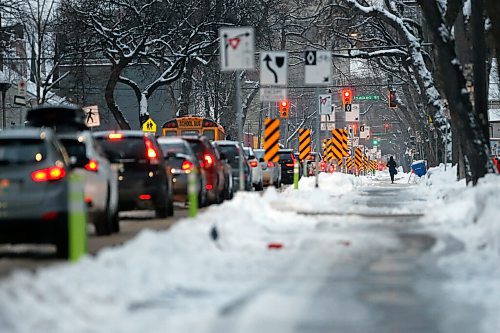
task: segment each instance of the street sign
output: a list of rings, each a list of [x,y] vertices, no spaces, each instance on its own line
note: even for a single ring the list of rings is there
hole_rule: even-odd
[[[325,131],[330,131],[334,129],[335,129],[335,123],[333,122],[321,122],[320,125],[320,130]]]
[[[144,122],[142,126],[142,131],[147,132],[151,132],[155,133],[157,128],[157,126],[155,122],[150,118]]]
[[[360,128],[360,138],[365,139],[371,138],[370,137],[370,127],[368,126],[362,125],[358,128]]]
[[[332,114],[332,96],[328,94],[321,94],[323,95],[319,95],[319,111],[320,115],[328,115]]]
[[[85,122],[88,128],[89,127],[95,127],[100,125],[100,119],[97,105],[92,105],[94,106],[89,106],[81,108],[84,110],[86,117]]]
[[[279,156],[278,152],[279,150],[280,128],[280,120],[276,119],[266,118],[264,124],[265,129],[264,132],[264,160],[266,161],[279,162]]]
[[[26,106],[26,101],[25,96],[23,96],[15,95],[14,98],[14,103],[15,105]]]
[[[354,96],[354,100],[358,101],[371,100],[380,100],[380,96],[378,95],[356,95],[358,96]]]
[[[221,71],[248,70],[255,70],[255,57],[254,34],[254,29],[251,27],[235,27],[231,28],[219,28],[220,60]]]
[[[331,52],[327,51],[308,50],[304,52],[305,70],[305,84],[310,85],[328,85],[332,84],[332,61]]]
[[[18,81],[18,95],[24,97],[26,96],[26,81],[22,79]]]
[[[336,118],[335,117],[335,113],[330,113],[332,114],[324,115],[320,115],[320,121],[323,122],[335,122]]]
[[[351,104],[351,111],[345,113],[345,118],[346,122],[358,122],[359,120],[359,104]]]
[[[275,102],[288,99],[287,98],[287,89],[285,88],[262,87],[261,87],[259,90],[260,90],[260,101],[263,102]]]
[[[262,51],[260,54],[260,82],[261,86],[287,86],[288,64],[288,52],[284,51]]]

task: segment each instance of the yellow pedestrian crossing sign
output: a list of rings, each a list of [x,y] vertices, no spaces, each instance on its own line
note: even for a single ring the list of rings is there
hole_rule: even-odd
[[[157,126],[155,122],[150,118],[148,120],[143,123],[142,127],[142,131],[147,132],[151,132],[156,133]]]

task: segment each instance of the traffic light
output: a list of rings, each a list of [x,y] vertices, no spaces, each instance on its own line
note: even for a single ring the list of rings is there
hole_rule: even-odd
[[[348,112],[351,111],[352,97],[352,93],[351,89],[347,88],[344,88],[342,91],[342,102],[344,111]]]
[[[283,100],[279,102],[280,110],[280,118],[287,118],[289,117],[289,113],[290,103],[288,100]]]
[[[390,128],[390,124],[386,123],[384,125],[384,129],[385,133],[387,133],[389,128]]]
[[[373,145],[375,146],[379,144],[379,143],[378,139],[373,139],[372,142]]]
[[[389,108],[397,108],[396,93],[397,92],[393,90],[389,90],[388,100],[389,102]]]

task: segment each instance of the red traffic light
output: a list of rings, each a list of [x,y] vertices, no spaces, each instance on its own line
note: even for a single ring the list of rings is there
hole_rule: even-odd
[[[352,102],[352,93],[351,89],[347,88],[344,88],[342,91],[342,99],[343,105],[347,104],[351,104]]]
[[[290,103],[286,100],[282,100],[284,101],[281,101],[281,106],[284,108],[288,107],[288,103]]]
[[[350,90],[346,89],[345,91],[344,89],[344,97],[348,98],[348,96],[349,98],[351,94]]]

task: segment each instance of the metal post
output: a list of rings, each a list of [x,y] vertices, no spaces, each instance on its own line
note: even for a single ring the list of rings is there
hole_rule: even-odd
[[[261,145],[262,127],[263,123],[262,114],[264,105],[265,104],[261,103],[261,107],[259,113],[258,131],[258,147],[256,147],[260,149],[262,147]]]
[[[444,169],[446,172],[447,166],[447,153],[448,135],[448,126],[446,126],[445,134],[445,138],[444,153],[444,165],[445,163]]]
[[[316,147],[315,166],[316,164],[315,171],[315,187],[318,188],[319,186],[319,153],[321,145],[320,140],[320,112],[319,93],[319,89],[320,88],[316,87],[316,101],[317,107],[316,128],[316,136],[315,134],[316,140]]]
[[[238,140],[240,144],[242,144],[243,138],[243,117],[241,103],[241,82],[240,78],[241,74],[241,71],[236,71],[235,83],[236,87],[236,92],[235,96],[236,100],[236,114],[237,120],[238,136]],[[245,189],[244,185],[244,176],[243,163],[243,159],[239,158],[239,190],[242,191]],[[244,152],[241,153],[244,154]]]
[[[6,128],[6,109],[5,107],[6,91],[4,90],[1,91],[2,97],[2,129],[5,130]]]
[[[294,189],[297,190],[298,190],[299,186],[299,162],[300,161],[296,160],[294,162],[294,170],[293,168],[294,174]]]

